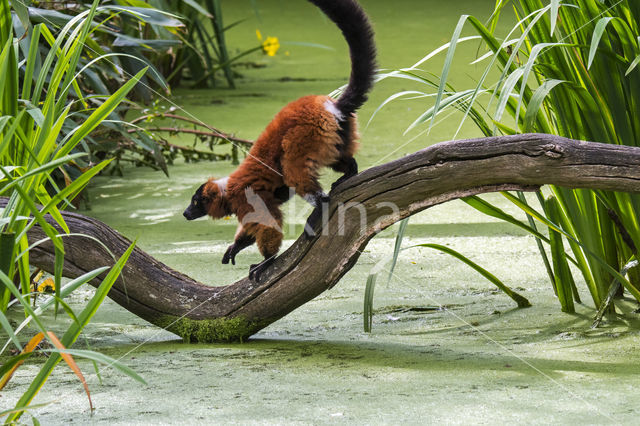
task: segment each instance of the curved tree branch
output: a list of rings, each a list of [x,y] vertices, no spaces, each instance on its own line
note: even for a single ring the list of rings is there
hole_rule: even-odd
[[[206,286],[164,265],[139,249],[134,251],[119,280],[108,294],[112,299],[135,314],[192,341],[242,340],[332,287],[353,266],[368,242],[376,233],[402,219],[427,208],[456,198],[503,190],[536,190],[540,185],[551,184],[572,188],[586,188],[632,192],[640,190],[640,148],[576,141],[540,133],[440,143],[392,162],[368,169],[340,185],[333,192],[323,228],[314,239],[300,238],[279,257],[258,283],[243,279],[231,285],[216,287]],[[85,238],[65,237],[65,276],[74,277],[100,266],[112,264],[113,258],[100,246]],[[114,230],[94,219],[66,211],[63,216],[72,232],[92,235],[104,243],[118,257],[131,243]],[[44,244],[32,250],[30,263],[48,271],[53,271],[53,248]],[[34,228],[28,236],[33,241],[45,237],[40,229]],[[398,206],[394,213],[390,205]]]

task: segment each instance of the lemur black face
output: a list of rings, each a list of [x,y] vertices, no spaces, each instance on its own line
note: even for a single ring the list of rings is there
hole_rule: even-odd
[[[187,207],[183,213],[183,216],[188,220],[193,220],[206,215],[207,214],[209,201],[205,199],[203,195],[203,191],[205,184],[202,184],[196,191],[192,197],[190,205]]]

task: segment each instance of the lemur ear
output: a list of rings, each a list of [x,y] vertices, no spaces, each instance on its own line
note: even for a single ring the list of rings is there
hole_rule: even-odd
[[[227,201],[216,180],[211,179],[203,186],[202,197],[203,201],[207,204],[207,213],[213,218],[221,218],[230,214]]]
[[[214,200],[219,196],[219,192],[218,187],[214,179],[210,179],[198,189],[201,190],[201,198],[208,200]]]

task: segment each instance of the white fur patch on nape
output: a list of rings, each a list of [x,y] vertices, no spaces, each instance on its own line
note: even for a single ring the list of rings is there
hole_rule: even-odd
[[[228,179],[228,177],[226,177],[219,179],[215,180],[215,182],[218,186],[219,191],[222,196],[225,196],[226,194]]]
[[[343,121],[344,117],[343,115],[338,109],[335,104],[332,100],[326,100],[323,105],[326,111],[327,111],[334,115],[338,122],[339,121]]]

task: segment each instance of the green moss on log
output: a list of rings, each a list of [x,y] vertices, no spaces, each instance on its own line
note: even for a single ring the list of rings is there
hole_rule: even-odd
[[[197,320],[167,316],[160,320],[158,325],[163,326],[168,330],[182,337],[185,343],[209,343],[224,342],[243,341],[256,332],[268,324],[269,322],[250,321],[243,317],[224,318]]]

